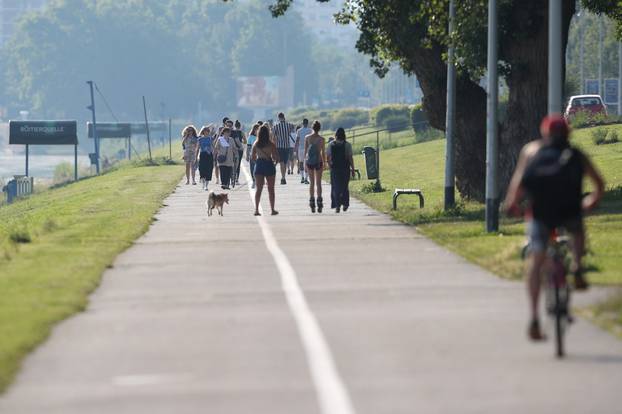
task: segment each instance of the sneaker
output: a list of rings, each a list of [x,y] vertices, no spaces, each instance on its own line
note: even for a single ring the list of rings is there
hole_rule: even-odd
[[[255,189],[256,187],[255,183],[253,182],[251,186],[251,189]]]
[[[283,185],[287,184],[286,179],[284,178],[282,178],[280,182],[281,185]]]
[[[309,184],[309,183],[308,179],[304,179],[304,184]]]
[[[340,213],[340,207],[337,207],[335,210],[336,213]]]
[[[305,181],[304,178],[302,178],[300,183],[303,184],[304,184]]]
[[[528,335],[529,339],[536,342],[538,341],[542,341],[546,340],[546,337],[541,330],[540,324],[538,320],[534,318],[530,323],[528,330]]]
[[[347,211],[349,207],[347,206],[343,206],[343,211],[346,212]]]

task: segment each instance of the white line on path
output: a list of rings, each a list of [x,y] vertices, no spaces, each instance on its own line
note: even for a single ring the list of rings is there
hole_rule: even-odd
[[[281,284],[301,338],[322,414],[355,414],[351,399],[346,387],[336,368],[333,356],[317,320],[310,308],[298,281],[296,273],[286,255],[281,249],[268,224],[262,215],[257,217],[268,251],[272,255],[281,276]],[[243,171],[249,184],[249,192],[254,207],[254,193],[250,185],[252,179],[245,164],[243,167]]]

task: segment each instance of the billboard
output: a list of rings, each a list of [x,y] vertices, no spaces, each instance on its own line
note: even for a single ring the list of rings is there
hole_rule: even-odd
[[[97,132],[98,138],[129,138],[131,135],[130,123],[101,123],[97,122]],[[87,134],[89,138],[93,138],[93,128],[92,122],[87,122]]]
[[[77,132],[77,121],[9,121],[9,144],[28,145],[78,145]]]
[[[237,101],[238,107],[247,108],[251,108],[274,107],[279,106],[279,94],[282,78],[279,76],[256,76],[252,77],[239,77],[237,80]]]
[[[614,105],[618,105],[618,79],[617,78],[613,79],[604,79],[604,95],[603,97],[606,104]]]
[[[599,85],[599,80],[597,79],[586,79],[585,82],[585,94],[591,94],[595,95],[599,94],[600,90]]]

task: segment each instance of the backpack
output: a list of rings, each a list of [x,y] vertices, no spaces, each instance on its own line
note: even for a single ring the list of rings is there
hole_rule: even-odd
[[[557,146],[551,145],[542,147],[535,155],[526,168],[521,183],[527,193],[532,205],[534,218],[541,220],[550,227],[556,227],[562,224],[565,220],[580,216],[581,212],[582,192],[582,185],[584,172],[581,152],[569,146]]]
[[[318,148],[318,144],[317,142],[314,144],[310,144],[308,149],[307,156],[307,163],[311,165],[316,165],[320,163],[320,152]]]

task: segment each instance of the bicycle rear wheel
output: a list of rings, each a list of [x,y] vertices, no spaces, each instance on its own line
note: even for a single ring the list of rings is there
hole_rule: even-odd
[[[565,321],[566,315],[563,308],[565,308],[561,302],[560,287],[555,285],[554,289],[555,293],[555,313],[556,350],[556,354],[558,358],[564,357],[565,352],[564,345],[564,341]]]

